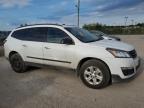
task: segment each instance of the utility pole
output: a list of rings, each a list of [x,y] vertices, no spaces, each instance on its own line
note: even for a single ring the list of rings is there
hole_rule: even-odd
[[[132,24],[132,28],[134,28],[134,19],[131,20]]]
[[[132,20],[132,27],[134,24],[134,20],[132,18],[131,22]]]
[[[77,9],[77,25],[79,28],[80,24],[80,0],[78,0],[76,7]]]
[[[123,17],[125,18],[125,26],[127,26],[127,22],[128,18],[127,16]]]
[[[128,30],[127,32],[127,24],[128,16],[123,17],[125,18],[125,32],[127,35]]]

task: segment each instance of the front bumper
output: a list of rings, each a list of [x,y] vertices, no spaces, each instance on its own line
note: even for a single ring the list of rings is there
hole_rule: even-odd
[[[122,79],[126,79],[131,77],[135,75],[137,71],[140,66],[140,58],[138,57],[134,59],[132,58],[118,58],[112,59],[106,62],[108,62],[108,65],[110,69],[112,76],[118,76]]]

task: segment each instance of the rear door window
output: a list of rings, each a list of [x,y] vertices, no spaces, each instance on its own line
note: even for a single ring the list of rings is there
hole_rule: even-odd
[[[48,29],[45,27],[39,27],[35,28],[32,28],[24,29],[16,31],[12,34],[12,37],[22,40],[29,41],[42,42],[46,42],[47,37],[47,33]]]
[[[27,30],[24,29],[20,30],[14,31],[12,35],[11,36],[15,38],[20,40],[24,40],[24,38],[26,35],[26,31]]]

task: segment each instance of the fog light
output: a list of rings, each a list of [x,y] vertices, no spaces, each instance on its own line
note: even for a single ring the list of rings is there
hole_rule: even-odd
[[[123,67],[121,68],[123,73],[125,76],[132,75],[134,72],[134,68],[130,67]]]

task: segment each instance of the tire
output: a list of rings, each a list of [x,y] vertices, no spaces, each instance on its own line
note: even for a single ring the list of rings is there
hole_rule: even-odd
[[[10,58],[10,63],[13,70],[18,73],[22,73],[26,72],[27,68],[26,64],[25,63],[20,55],[16,53],[17,54],[13,54]]]
[[[108,86],[111,79],[111,76],[108,68],[104,63],[99,60],[89,60],[83,64],[80,69],[80,77],[84,84],[88,87],[95,89],[100,89],[105,87]]]

